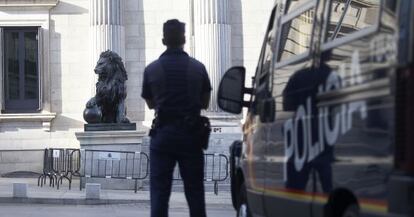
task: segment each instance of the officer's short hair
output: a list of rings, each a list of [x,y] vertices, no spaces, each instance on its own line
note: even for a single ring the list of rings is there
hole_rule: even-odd
[[[184,44],[185,42],[185,23],[178,21],[180,20],[175,19],[171,19],[166,21],[163,26],[163,30],[164,44],[168,46],[179,46]]]

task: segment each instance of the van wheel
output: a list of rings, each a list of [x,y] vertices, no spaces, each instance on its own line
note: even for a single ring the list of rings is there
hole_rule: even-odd
[[[238,204],[237,213],[237,217],[250,217],[252,216],[249,209],[247,202],[247,195],[246,188],[244,183],[242,183],[240,187],[240,190],[238,198]]]
[[[359,207],[357,204],[351,204],[347,206],[344,211],[342,215],[342,217],[358,217],[360,216],[360,212]]]

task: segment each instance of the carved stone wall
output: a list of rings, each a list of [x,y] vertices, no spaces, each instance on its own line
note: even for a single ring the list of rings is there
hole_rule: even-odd
[[[210,106],[208,110],[209,116],[224,115],[224,113],[219,110],[217,103],[217,90],[222,76],[227,69],[231,67],[232,58],[231,57],[231,26],[229,20],[229,0],[211,0],[197,1],[193,1],[194,43],[193,52],[195,58],[205,64],[210,78],[213,90],[212,93]]]
[[[125,40],[123,11],[124,9],[123,4],[124,0],[91,0],[90,11],[91,38],[92,48],[92,65],[94,65],[99,58],[100,53],[109,49],[117,53],[124,59],[125,57]]]

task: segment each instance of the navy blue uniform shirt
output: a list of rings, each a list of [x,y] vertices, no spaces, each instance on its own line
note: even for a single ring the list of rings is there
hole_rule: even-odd
[[[141,96],[145,99],[150,99],[154,101],[156,112],[161,112],[173,116],[183,116],[200,112],[202,103],[202,95],[207,92],[211,92],[211,85],[205,68],[203,64],[193,58],[189,57],[188,54],[181,49],[169,49],[161,55],[159,59],[153,62],[146,67],[144,74],[142,94]]]
[[[205,66],[195,59],[191,57],[181,49],[167,49],[158,59],[147,66],[144,72],[142,94],[141,96],[145,99],[153,100],[156,113],[161,114],[170,118],[180,118],[189,115],[200,114],[202,107],[202,96],[211,91],[211,86]],[[157,137],[162,134],[161,138],[151,138],[159,144],[151,144],[152,148],[168,145],[162,144],[164,140],[169,140],[169,147],[174,148],[173,142],[181,143],[184,137],[188,138],[188,132],[185,132],[181,129],[176,129],[176,126],[167,126],[157,130]]]

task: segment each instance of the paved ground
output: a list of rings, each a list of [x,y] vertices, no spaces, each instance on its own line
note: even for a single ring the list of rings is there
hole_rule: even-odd
[[[130,217],[149,216],[149,191],[139,191],[135,193],[131,190],[101,190],[101,200],[97,201],[91,201],[85,200],[85,194],[84,190],[80,191],[78,187],[78,183],[74,183],[72,190],[69,190],[66,183],[60,190],[48,186],[38,187],[36,179],[18,178],[0,178],[0,217],[53,217],[75,217],[81,217],[86,216],[91,217],[95,216],[104,217]],[[206,192],[206,200],[208,216],[213,217],[226,217],[237,216],[231,204],[231,197],[229,192],[221,192],[217,195],[211,192]],[[170,205],[170,216],[175,217],[183,217],[188,216],[188,209],[183,192],[173,192],[171,196]],[[29,183],[28,199],[14,199],[12,196],[12,183]],[[90,204],[103,204],[101,205],[88,205]]]
[[[149,206],[141,204],[108,205],[58,205],[36,204],[27,204],[23,205],[19,204],[0,204],[0,217],[142,217],[149,217]],[[207,215],[210,217],[229,217],[236,216],[235,211],[227,208],[213,207],[209,206],[207,210]],[[170,210],[170,217],[184,217],[189,216],[187,208],[174,206]]]
[[[36,199],[39,201],[46,201],[52,199],[59,201],[72,201],[76,204],[83,204],[75,202],[85,200],[85,190],[79,191],[79,183],[75,180],[70,191],[66,182],[58,191],[55,187],[44,186],[42,187],[37,187],[37,180],[32,178],[0,178],[0,202],[8,202],[4,198],[12,198],[12,183],[28,183],[28,195],[29,199]],[[149,191],[139,191],[135,194],[133,190],[101,190],[101,197],[102,201],[107,201],[108,203],[131,202],[149,202]],[[230,192],[221,191],[217,196],[212,192],[206,192],[206,204],[222,204],[231,207],[231,199]],[[171,196],[171,201],[178,203],[186,203],[185,197],[183,192],[173,192]]]

